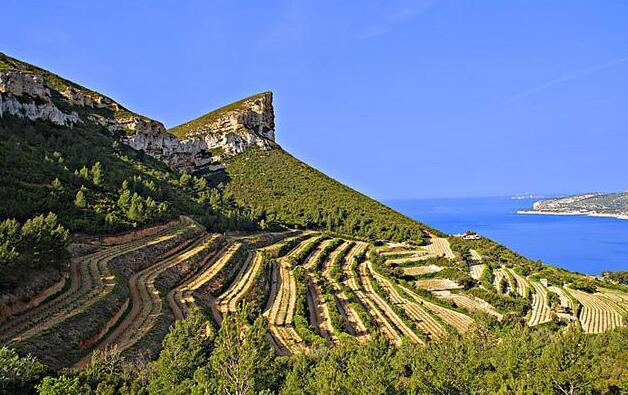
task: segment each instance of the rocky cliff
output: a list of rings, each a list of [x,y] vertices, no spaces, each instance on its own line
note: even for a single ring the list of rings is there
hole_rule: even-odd
[[[249,147],[254,146],[266,149],[274,147],[275,131],[274,114],[271,92],[264,92],[225,106],[191,121],[171,129],[170,132],[184,141],[194,142],[198,144],[203,144],[210,150],[219,149],[225,157],[229,157],[242,152]]]
[[[142,150],[178,171],[202,173],[223,168],[222,160],[240,153],[250,146],[267,148],[274,146],[274,117],[271,92],[259,94],[229,105],[175,128],[169,133],[161,123],[129,111],[112,99],[68,81],[56,75],[0,53],[0,118],[7,115],[36,120],[47,121],[57,125],[68,126],[79,123],[93,123],[137,150]]]

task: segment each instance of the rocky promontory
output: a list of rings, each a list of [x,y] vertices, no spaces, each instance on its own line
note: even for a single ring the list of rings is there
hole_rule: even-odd
[[[168,131],[162,123],[132,112],[110,98],[73,83],[53,74],[0,53],[0,118],[7,115],[28,119],[47,121],[60,126],[71,126],[75,124],[91,123],[118,137],[120,141],[166,163],[173,169],[181,172],[204,173],[222,169],[224,159],[240,153],[249,147],[255,146],[267,149],[275,146],[274,137],[275,129],[272,93],[267,92],[252,96],[226,106]]]
[[[602,193],[591,193],[554,198],[541,200],[534,203],[532,209],[517,211],[521,214],[571,215],[599,216],[600,217],[612,217],[622,219],[628,219],[628,192],[606,194]]]

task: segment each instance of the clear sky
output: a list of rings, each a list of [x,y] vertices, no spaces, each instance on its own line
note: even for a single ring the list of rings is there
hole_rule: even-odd
[[[628,189],[628,1],[453,1],[337,1],[315,0],[293,1],[69,1],[2,0],[1,51],[50,70],[110,96],[134,110],[173,126],[234,100],[265,90],[274,91],[278,141],[286,150],[328,174],[379,199],[399,198],[507,195],[528,192],[551,194]]]

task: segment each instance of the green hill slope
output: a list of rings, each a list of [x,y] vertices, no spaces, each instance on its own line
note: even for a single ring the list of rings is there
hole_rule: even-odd
[[[225,190],[236,197],[240,203],[258,210],[263,210],[269,218],[295,227],[321,229],[373,239],[402,240],[411,240],[420,241],[425,235],[427,227],[340,183],[300,161],[280,148],[268,150],[251,149],[228,160],[226,174],[228,179]]]

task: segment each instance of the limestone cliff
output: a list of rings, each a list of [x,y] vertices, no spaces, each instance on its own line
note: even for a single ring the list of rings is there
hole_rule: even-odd
[[[226,156],[232,156],[242,152],[248,147],[255,146],[267,149],[275,146],[275,126],[271,92],[264,92],[225,106],[191,121],[171,129],[169,131],[183,140],[203,144],[210,150],[219,149]]]
[[[8,115],[34,120],[47,121],[57,125],[68,126],[79,123],[93,123],[135,149],[140,150],[164,162],[177,171],[196,172],[206,172],[223,168],[222,160],[239,153],[251,146],[269,148],[274,146],[274,117],[271,92],[259,94],[229,105],[175,128],[169,133],[161,123],[129,111],[112,99],[73,83],[47,71],[17,60],[0,53],[0,118]]]

